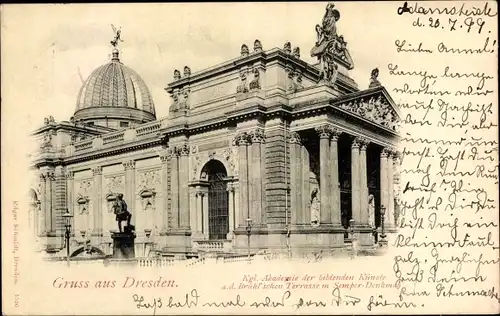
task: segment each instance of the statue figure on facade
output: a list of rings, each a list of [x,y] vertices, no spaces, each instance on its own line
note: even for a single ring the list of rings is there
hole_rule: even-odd
[[[368,223],[370,227],[374,229],[376,225],[375,224],[375,198],[373,194],[369,194],[368,199]]]
[[[248,56],[249,54],[249,49],[247,45],[245,44],[244,43],[241,47],[240,53],[242,57]]]
[[[292,54],[295,58],[300,59],[300,49],[299,47],[295,47],[293,50]]]
[[[327,54],[326,54],[321,57],[320,62],[321,67],[320,74],[320,80],[322,80],[328,83],[332,83],[332,84],[336,81],[338,73],[338,67],[337,63],[335,63],[332,56]]]
[[[260,73],[258,69],[256,67],[253,72],[254,76],[254,79],[250,82],[249,86],[249,90],[261,89],[260,82]]]
[[[261,43],[260,40],[256,39],[254,42],[254,52],[262,52],[263,48]]]
[[[181,78],[181,74],[179,70],[177,69],[175,69],[174,72],[174,80],[180,80]]]
[[[369,88],[373,88],[376,87],[381,86],[381,84],[378,80],[377,77],[378,79],[379,72],[378,68],[376,68],[372,70],[370,79]]]
[[[335,5],[333,3],[329,3],[326,8],[326,12],[325,13],[322,21],[322,25],[317,25],[316,28],[318,40],[318,44],[321,44],[322,41],[329,41],[334,39],[337,34],[337,30],[336,23],[340,18],[340,14],[338,10],[334,9]]]
[[[283,49],[286,52],[284,53],[291,54],[292,50],[291,49],[291,43],[287,41],[288,42],[285,42]]]
[[[311,193],[311,197],[310,201],[311,207],[311,224],[313,225],[317,225],[319,224],[320,206],[320,200],[319,193],[320,195],[318,188],[315,188]]]
[[[184,77],[190,77],[191,75],[191,69],[187,66],[185,66],[184,69]]]
[[[116,220],[118,223],[119,232],[121,233],[122,231],[122,221],[126,221],[127,222],[127,226],[125,226],[124,231],[129,233],[135,230],[134,226],[130,224],[131,218],[132,218],[132,214],[128,211],[126,202],[123,199],[123,193],[122,195],[121,193],[117,195],[117,198],[114,203],[113,208],[114,213],[116,216]]]
[[[237,89],[237,93],[244,93],[248,92],[247,83],[247,76],[246,71],[242,70],[241,72],[240,70],[240,79],[241,81],[240,85],[238,85]]]

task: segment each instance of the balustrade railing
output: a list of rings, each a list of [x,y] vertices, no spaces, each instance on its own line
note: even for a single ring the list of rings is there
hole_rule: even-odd
[[[161,122],[156,121],[154,122],[150,122],[152,123],[142,125],[136,128],[136,134],[138,137],[152,134],[160,130],[161,126]]]
[[[91,149],[93,145],[93,139],[89,139],[89,140],[82,141],[78,143],[75,143],[75,150],[76,152],[81,151],[88,149]]]
[[[103,135],[102,137],[104,146],[105,145],[110,144],[115,142],[119,142],[124,140],[124,131],[121,131],[121,132],[109,134],[110,135]]]

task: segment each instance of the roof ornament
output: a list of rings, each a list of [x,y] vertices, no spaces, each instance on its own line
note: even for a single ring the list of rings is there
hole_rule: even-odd
[[[114,39],[109,43],[113,44],[111,45],[116,48],[117,47],[119,42],[123,42],[123,40],[121,38],[121,26],[118,30],[112,23],[111,26],[115,35]]]
[[[119,42],[123,42],[123,40],[121,38],[121,26],[118,30],[112,23],[111,26],[115,35],[114,39],[111,41],[110,42],[113,47],[114,47],[112,51],[112,61],[119,61],[119,52],[117,48]]]
[[[380,69],[376,68],[371,71],[371,75],[370,79],[369,88],[372,88],[381,86],[381,84],[378,79],[379,71],[379,70]]]
[[[340,14],[333,3],[329,3],[326,8],[321,24],[316,25],[315,29],[317,34],[317,41],[311,52],[311,56],[319,58],[320,64],[320,79],[328,84],[332,84],[336,81],[338,73],[338,61],[346,65],[348,69],[352,69],[352,63],[345,48],[347,44],[342,37],[337,34],[337,23],[340,18]]]

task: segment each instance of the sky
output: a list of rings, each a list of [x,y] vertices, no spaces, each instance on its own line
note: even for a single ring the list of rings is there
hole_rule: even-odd
[[[164,89],[173,79],[173,70],[189,66],[193,73],[239,56],[241,44],[246,44],[251,48],[255,39],[259,39],[265,50],[283,46],[289,40],[293,47],[300,47],[302,59],[311,63],[316,61],[308,55],[316,40],[315,25],[321,22],[327,2],[279,2],[275,3],[115,4],[70,4],[4,5],[1,12],[2,110],[2,137],[13,141],[2,143],[2,155],[11,154],[11,163],[29,164],[29,148],[18,144],[28,144],[30,132],[43,125],[43,118],[52,115],[57,121],[69,120],[75,110],[77,96],[83,82],[95,68],[109,62],[112,48],[110,42],[114,36],[111,24],[121,28],[124,42],[120,43],[120,60],[137,72],[147,84],[154,100],[158,119],[168,116],[168,110],[171,101]],[[396,103],[406,102],[401,96],[391,92],[394,87],[401,87],[402,79],[389,75],[387,65],[391,63],[407,69],[431,69],[447,64],[462,70],[479,71],[489,70],[495,65],[477,61],[471,56],[465,64],[461,56],[406,54],[396,54],[394,41],[406,40],[417,46],[421,40],[431,46],[443,40],[450,45],[481,44],[484,36],[460,33],[426,27],[417,29],[412,26],[415,16],[396,14],[401,2],[338,2],[334,4],[341,13],[336,30],[347,42],[355,67],[350,73],[361,89],[367,89],[371,70],[378,66],[380,70],[379,80],[392,95]],[[488,25],[496,33],[496,26]],[[441,6],[451,4],[445,1]]]
[[[109,62],[111,50],[110,41],[114,35],[111,24],[122,28],[122,41],[119,45],[121,61],[138,72],[148,86],[154,99],[158,118],[167,116],[170,99],[164,89],[172,79],[174,69],[182,69],[186,64],[195,72],[239,56],[240,47],[244,42],[251,48],[255,39],[260,39],[265,50],[282,46],[286,41],[290,41],[293,47],[300,46],[303,60],[315,62],[308,54],[314,44],[316,37],[314,26],[322,20],[326,3],[280,3],[258,4],[253,3],[195,4],[151,4],[51,5],[7,6],[4,10],[3,32],[9,53],[2,56],[8,66],[6,70],[12,86],[16,87],[15,103],[35,109],[26,113],[29,125],[41,125],[45,116],[52,115],[58,120],[68,120],[74,112],[78,93],[82,83],[96,67]],[[369,48],[377,43],[388,45],[392,38],[388,25],[381,24],[363,33],[377,32],[376,36],[359,39],[360,28],[369,26],[367,22],[389,10],[396,10],[396,3],[373,6],[364,11],[347,3],[337,3],[337,7],[341,13],[337,31],[347,40],[356,67],[351,76],[362,86],[367,86],[370,70],[385,63],[381,54]]]

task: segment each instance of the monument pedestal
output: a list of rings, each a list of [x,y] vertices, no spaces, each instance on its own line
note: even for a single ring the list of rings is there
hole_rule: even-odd
[[[132,232],[126,232],[118,233],[120,232],[115,232],[110,235],[113,240],[113,258],[118,259],[126,259],[135,258],[135,241],[136,235]]]

